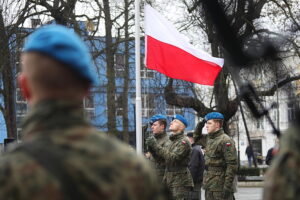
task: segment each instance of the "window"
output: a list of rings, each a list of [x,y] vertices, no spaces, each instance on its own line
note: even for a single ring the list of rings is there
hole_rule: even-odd
[[[31,19],[31,24],[32,28],[36,28],[41,25],[41,19]]]
[[[167,116],[174,116],[176,114],[181,114],[182,116],[183,112],[183,109],[172,105],[169,105],[167,104],[166,112]]]
[[[293,103],[288,103],[288,121],[290,122],[294,120],[295,120],[296,116],[296,105]]]
[[[16,88],[16,118],[17,128],[21,127],[21,123],[27,112],[27,103],[25,99],[25,97],[24,99],[21,93],[21,89],[20,88]]]
[[[264,129],[264,121],[262,117],[260,120],[259,118],[256,122],[256,128],[259,129]]]
[[[16,109],[17,115],[25,115],[27,112],[27,103],[17,103],[16,105]]]
[[[115,54],[115,73],[116,77],[122,77],[124,76],[125,66],[125,55],[123,54]]]
[[[16,122],[17,128],[20,128],[21,126],[21,124],[23,120],[25,117],[25,115],[21,115],[17,114],[16,118]]]
[[[26,101],[21,92],[21,89],[20,88],[16,88],[16,102],[19,103],[26,103]]]
[[[95,118],[95,112],[94,97],[91,93],[90,95],[89,95],[85,97],[83,102],[85,115],[87,118],[91,120]]]
[[[255,155],[258,163],[258,164],[262,164],[263,160],[262,149],[262,139],[253,139],[254,140],[251,140],[253,149],[254,157]]]
[[[141,78],[146,78],[144,79],[149,78],[154,78],[154,71],[147,68],[146,67],[144,63],[145,61],[144,62],[144,57],[142,54],[141,59],[141,67],[140,65],[141,71],[140,69],[141,74]]]
[[[123,98],[122,94],[115,94],[115,98],[116,112],[116,116],[122,116],[123,114]]]
[[[142,117],[149,117],[155,114],[155,113],[154,110],[155,112],[154,95],[152,94],[143,94],[142,97]]]
[[[253,149],[254,152],[262,154],[262,140],[260,139],[253,139],[251,140]]]

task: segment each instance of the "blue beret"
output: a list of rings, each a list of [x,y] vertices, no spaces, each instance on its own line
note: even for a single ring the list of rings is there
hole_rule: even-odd
[[[175,117],[172,118],[172,120],[176,119],[180,121],[187,127],[188,126],[188,122],[187,121],[182,115],[177,114],[173,116]]]
[[[206,122],[207,121],[211,119],[220,119],[224,120],[224,117],[221,113],[217,112],[210,112],[212,113],[208,113],[205,117]]]
[[[159,120],[167,120],[167,117],[161,114],[156,114],[158,115],[155,115],[150,118],[150,122],[151,124]]]
[[[93,65],[92,61],[91,56],[87,47],[77,34],[71,29],[69,29],[61,25],[47,25],[38,29],[34,32],[28,36],[23,49],[23,52],[39,52],[46,55],[51,57],[61,62],[74,71],[81,77],[95,84],[97,83],[97,80],[95,74],[92,69]]]

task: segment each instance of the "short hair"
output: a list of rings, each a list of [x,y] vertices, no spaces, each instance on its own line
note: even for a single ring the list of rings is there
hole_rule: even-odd
[[[160,120],[156,120],[158,121],[160,125],[164,125],[164,129],[166,129],[167,125],[167,121],[163,119],[158,119]]]
[[[47,91],[59,92],[63,94],[68,94],[68,92],[76,93],[80,88],[87,89],[91,86],[91,82],[81,77],[77,73],[70,69],[64,66],[64,64],[46,55],[36,52],[29,52],[27,53],[23,53],[22,57],[26,55],[30,57],[26,66],[26,71],[29,75],[35,87],[40,90]]]
[[[224,123],[223,119],[212,119],[213,121],[220,124],[220,128],[224,127],[223,126],[223,122]]]
[[[193,138],[193,132],[188,132],[187,135],[187,137]]]

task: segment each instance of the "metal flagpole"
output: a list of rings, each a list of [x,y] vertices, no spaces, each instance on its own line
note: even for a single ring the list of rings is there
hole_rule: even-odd
[[[136,77],[136,97],[135,102],[136,122],[136,150],[138,154],[142,154],[142,117],[141,112],[142,108],[141,101],[141,88],[140,67],[140,0],[135,0],[135,57]]]

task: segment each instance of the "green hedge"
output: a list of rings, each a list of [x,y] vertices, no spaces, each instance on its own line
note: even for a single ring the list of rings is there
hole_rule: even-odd
[[[260,169],[258,168],[251,168],[241,167],[238,171],[238,176],[259,176],[260,174]]]

